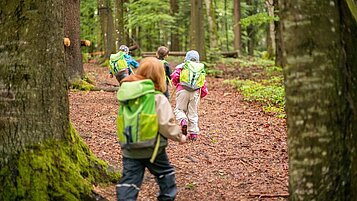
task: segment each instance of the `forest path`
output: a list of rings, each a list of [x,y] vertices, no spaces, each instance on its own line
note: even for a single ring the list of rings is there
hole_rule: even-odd
[[[167,149],[170,161],[176,170],[176,178],[178,189],[177,200],[230,200],[284,200],[287,194],[288,186],[288,168],[287,141],[285,120],[264,114],[258,104],[243,101],[243,96],[236,90],[222,83],[225,79],[209,77],[207,78],[209,94],[206,98],[202,99],[199,108],[199,117],[201,132],[197,141],[181,145],[171,141]],[[99,92],[70,92],[70,118],[81,135],[94,153],[100,158],[104,159],[117,168],[121,169],[121,156],[115,128],[115,122],[118,106],[114,92]],[[104,87],[109,84],[116,84],[116,80],[108,78],[107,69],[93,64],[85,64],[85,71],[95,78],[97,86]],[[152,175],[146,172],[144,181],[139,194],[139,200],[156,200],[156,195],[158,188]],[[111,201],[115,199],[115,185],[95,187],[96,191]],[[173,97],[172,105],[175,105]]]

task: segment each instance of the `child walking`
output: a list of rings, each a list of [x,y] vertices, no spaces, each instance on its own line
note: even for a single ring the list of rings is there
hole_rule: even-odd
[[[121,86],[117,94],[120,105],[117,123],[119,141],[122,149],[122,154],[123,170],[122,177],[116,187],[117,197],[118,201],[136,200],[143,181],[144,172],[146,167],[155,177],[160,189],[158,200],[174,200],[177,192],[176,185],[174,168],[170,163],[165,149],[168,143],[167,139],[182,143],[186,142],[186,136],[182,134],[180,127],[175,122],[175,118],[169,102],[167,98],[161,93],[166,91],[166,86],[164,70],[162,62],[155,58],[151,57],[142,60],[136,74],[128,76],[121,81]]]
[[[164,64],[165,74],[166,79],[167,89],[164,94],[169,100],[170,95],[169,92],[169,87],[171,80],[171,69],[169,64],[166,60],[168,56],[169,52],[169,50],[168,48],[164,46],[160,46],[157,50],[156,55],[159,60]]]
[[[119,52],[115,54],[111,54],[109,62],[110,74],[111,79],[114,75],[119,83],[124,78],[132,73],[131,65],[135,68],[139,67],[139,63],[129,55],[129,49],[126,45],[121,45],[119,48]]]
[[[188,139],[192,140],[196,140],[199,133],[198,119],[198,106],[200,98],[204,97],[208,94],[208,90],[206,86],[204,67],[205,64],[199,63],[199,55],[197,51],[191,50],[186,53],[185,59],[184,63],[180,64],[176,66],[175,70],[171,75],[172,80],[172,84],[176,87],[176,106],[174,111],[176,118],[180,123],[182,130],[183,134],[188,134]]]

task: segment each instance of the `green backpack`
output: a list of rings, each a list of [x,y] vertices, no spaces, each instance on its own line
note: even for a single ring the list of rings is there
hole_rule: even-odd
[[[118,90],[117,97],[120,102],[119,112],[117,119],[117,131],[120,144],[122,148],[130,150],[131,149],[138,149],[152,147],[154,148],[154,152],[152,156],[151,161],[153,162],[157,154],[160,142],[160,134],[158,134],[158,120],[155,107],[155,96],[158,92],[155,91],[153,82],[148,79],[146,80],[128,82],[124,82]]]
[[[111,54],[110,56],[109,65],[110,72],[114,75],[120,71],[127,69],[128,65],[124,57],[125,53],[121,51],[119,51],[119,52],[115,54]]]
[[[183,68],[180,74],[180,83],[183,88],[189,91],[194,91],[200,88],[204,85],[205,77],[206,74],[204,68],[204,64],[190,61],[186,61],[183,66]]]

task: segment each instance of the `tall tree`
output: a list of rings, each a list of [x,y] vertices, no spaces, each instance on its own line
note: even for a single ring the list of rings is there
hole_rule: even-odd
[[[64,0],[64,36],[71,40],[70,46],[65,48],[65,57],[66,65],[68,69],[68,78],[71,82],[71,80],[80,79],[84,75],[84,71],[82,61],[82,56],[80,46],[81,48],[80,31],[80,0]]]
[[[170,49],[173,51],[179,51],[180,49],[180,45],[179,30],[179,26],[174,26],[173,26],[171,30],[171,42]],[[178,0],[170,0],[170,12],[172,17],[174,17],[175,23],[175,25],[177,25],[179,22],[178,18],[175,16],[177,16],[177,12],[179,12],[179,7]]]
[[[124,19],[124,9],[125,11],[124,4],[124,0],[115,0],[115,7],[114,5],[115,11],[115,18],[114,22],[115,34],[115,45],[116,45],[115,49],[117,50],[121,44],[124,44],[125,38],[124,26],[125,28]]]
[[[356,151],[357,133],[357,56],[357,18],[353,19],[353,14],[357,15],[357,6],[355,1],[345,0],[324,1],[324,0],[312,1],[293,0],[280,3],[283,35],[283,60],[286,92],[286,105],[288,132],[289,164],[289,186],[290,200],[357,200],[357,155]]]
[[[268,24],[267,29],[266,39],[267,49],[268,54],[270,58],[273,58],[275,54],[276,45],[275,44],[275,28],[274,21],[270,21]],[[269,17],[273,18],[275,17],[274,10],[274,0],[265,0],[265,3],[266,7]]]
[[[214,51],[217,51],[218,46],[217,41],[218,36],[217,29],[216,17],[215,8],[213,5],[213,1],[211,0],[205,0],[206,9],[208,21],[209,33],[210,49]]]
[[[240,0],[234,0],[234,27],[233,25],[234,33],[234,50],[237,51],[238,55],[241,55],[242,53],[241,36],[241,27],[240,23],[241,15],[241,11]]]
[[[98,0],[98,12],[100,20],[101,32],[102,43],[102,47],[105,53],[105,58],[109,58],[110,54],[114,51],[114,41],[113,39],[114,35],[113,31],[114,29],[113,25],[114,27],[112,12],[110,4],[111,0]]]
[[[193,49],[197,50],[200,54],[201,60],[205,60],[206,55],[205,50],[204,23],[201,22],[205,21],[203,19],[203,5],[202,0],[191,0],[191,13],[190,40],[190,48]]]
[[[282,48],[283,50],[282,35],[282,28],[280,20],[276,20],[275,22],[274,20],[275,34],[275,42],[276,46],[275,51],[275,64],[278,66],[283,66],[283,55]],[[281,0],[273,0],[274,13],[281,19],[280,7],[279,5]]]
[[[75,132],[69,121],[69,110],[67,88],[67,71],[63,44],[64,22],[64,1],[52,0],[42,1],[26,0],[22,1],[2,0],[0,4],[0,101],[0,200],[91,200],[91,182],[97,181],[101,178],[99,170],[106,167],[105,163],[98,163],[87,147]]]

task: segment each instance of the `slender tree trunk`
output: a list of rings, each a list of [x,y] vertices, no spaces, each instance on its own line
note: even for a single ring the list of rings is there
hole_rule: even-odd
[[[283,51],[282,53],[283,46],[282,35],[281,16],[280,9],[280,5],[279,5],[281,0],[273,0],[273,5],[275,12],[279,17],[280,20],[278,21],[274,21],[275,31],[275,42],[276,46],[275,53],[275,64],[278,66],[283,66]]]
[[[125,27],[124,20],[124,0],[115,0],[115,21],[114,25],[115,29],[115,50],[119,50],[118,49],[121,44],[124,44],[124,35],[125,37],[124,30],[124,25]]]
[[[191,15],[190,40],[190,48],[198,51],[200,55],[201,60],[205,60],[206,55],[205,50],[205,40],[204,33],[203,12],[203,7],[202,0],[191,0]]]
[[[240,26],[241,13],[240,0],[234,0],[234,27],[233,25],[234,33],[234,50],[237,51],[238,55],[238,56],[242,54],[241,35],[241,24]]]
[[[357,156],[356,152],[357,144],[357,111],[356,107],[357,99],[357,56],[357,22],[353,17],[345,1],[328,1],[320,0],[308,1],[294,0],[286,2],[281,2],[280,6],[283,35],[283,57],[286,96],[286,105],[288,132],[289,164],[289,188],[290,200],[357,200]]]
[[[229,51],[229,45],[230,47],[229,43],[228,30],[228,22],[227,11],[228,13],[227,8],[227,0],[224,0],[224,11],[225,15],[224,13],[225,19],[224,27],[225,29],[226,45],[226,50]]]
[[[179,30],[179,26],[174,26],[171,30],[171,45],[170,47],[171,51],[179,51],[180,49],[180,45]],[[170,0],[170,8],[171,16],[175,17],[175,24],[177,25],[179,24],[179,20],[177,20],[176,15],[179,11],[179,9],[178,0]]]
[[[98,0],[98,8],[100,21],[101,27],[101,33],[102,39],[103,49],[105,53],[105,58],[109,58],[110,54],[114,51],[114,47],[113,34],[114,36],[113,29],[114,31],[113,24],[113,20],[112,13],[110,5],[110,0]]]
[[[210,50],[217,51],[218,46],[217,43],[217,38],[218,33],[217,32],[216,22],[215,7],[214,9],[212,0],[205,0],[206,9],[208,21],[209,31]]]
[[[273,58],[275,53],[276,46],[275,41],[275,30],[274,21],[273,21],[269,23],[267,30],[267,49],[269,57]],[[265,2],[268,13],[270,17],[274,17],[275,16],[274,11],[274,0],[266,0]]]
[[[248,51],[248,55],[250,56],[254,56],[255,42],[255,31],[256,33],[254,25],[250,24],[247,28],[248,39],[247,43]],[[251,6],[250,10],[249,11],[249,15],[251,15],[255,14],[254,8],[255,10],[254,4],[254,0],[247,0],[247,5]]]
[[[65,8],[64,1],[51,0],[43,1],[25,0],[17,3],[11,0],[3,0],[0,4],[0,28],[1,32],[0,37],[0,127],[0,200],[95,200],[91,195],[91,183],[98,182],[103,172],[99,172],[105,163],[98,163],[90,152],[88,148],[70,126],[69,115],[67,71],[63,41],[64,27],[64,12]]]
[[[130,2],[130,0],[123,0],[124,2],[124,44],[128,46],[130,46],[131,42],[130,35],[130,31],[128,27],[126,26],[129,22],[128,5]],[[138,0],[134,0],[134,2],[136,1]]]
[[[71,82],[76,79],[80,79],[84,75],[84,71],[82,61],[81,47],[80,40],[80,0],[64,0],[64,36],[70,39],[70,46],[65,48],[65,58],[66,66],[68,69],[68,78]]]

